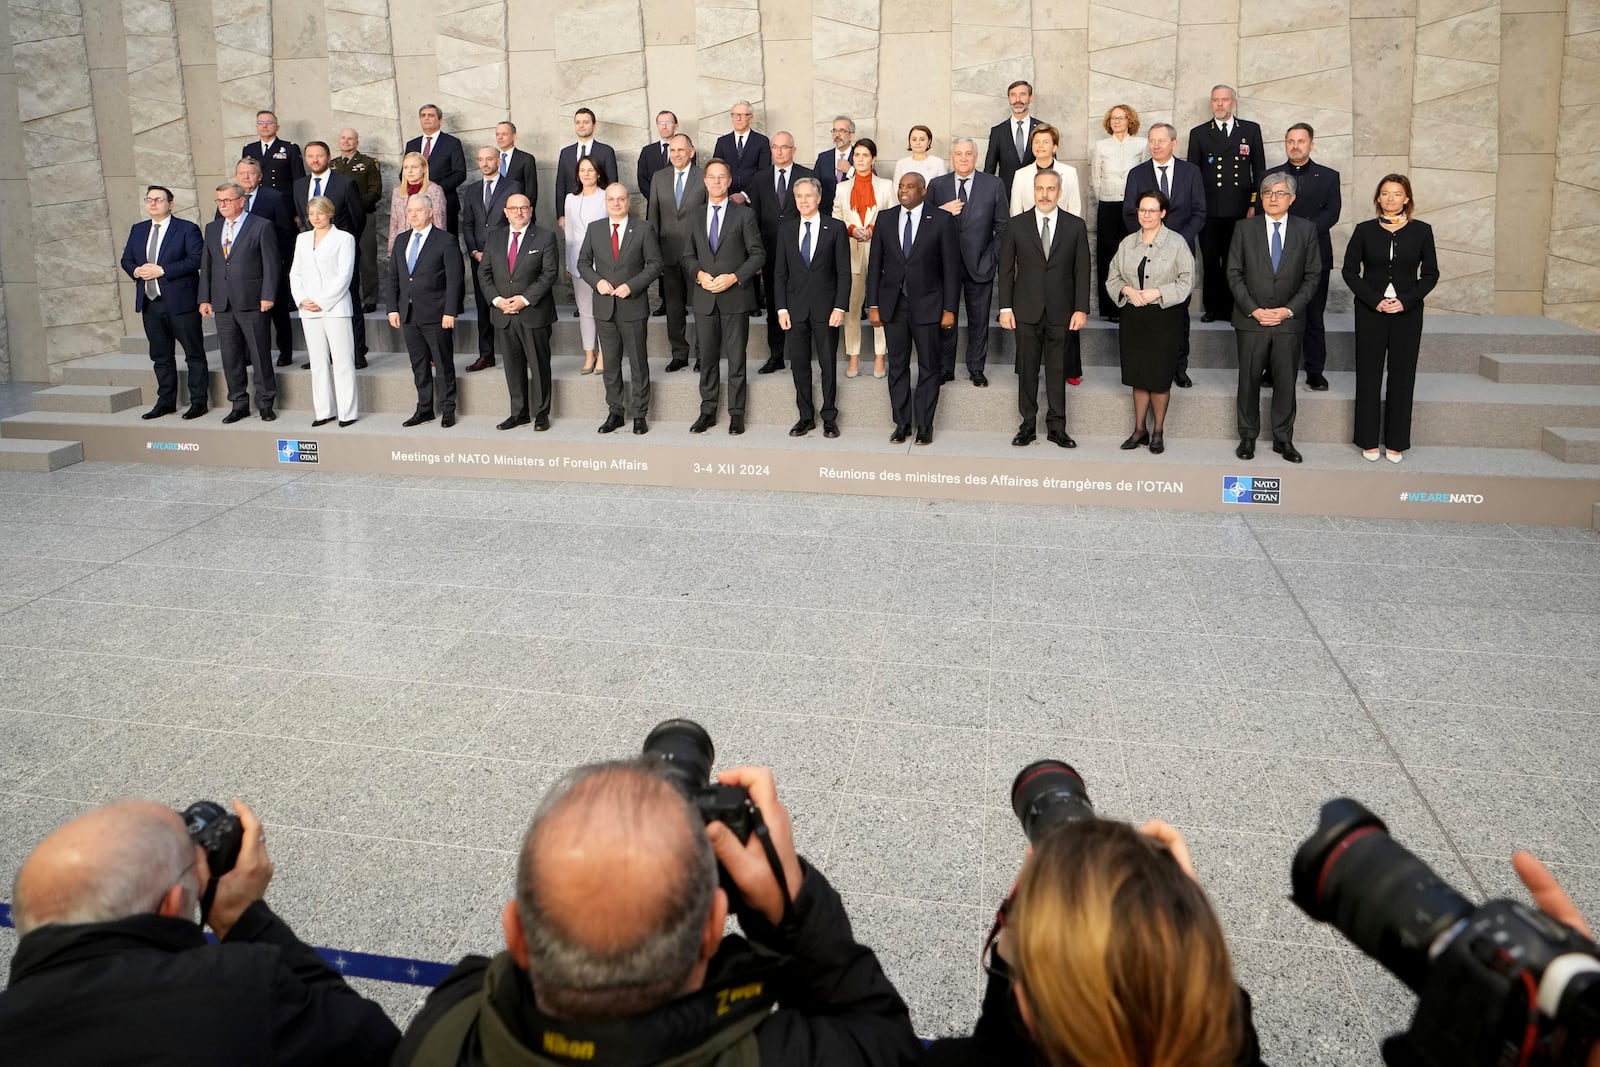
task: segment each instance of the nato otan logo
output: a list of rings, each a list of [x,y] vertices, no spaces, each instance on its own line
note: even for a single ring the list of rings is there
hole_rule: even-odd
[[[279,439],[277,443],[277,458],[280,463],[318,463],[318,444],[314,441],[286,440]]]
[[[1239,476],[1223,476],[1223,502],[1233,504],[1263,504],[1276,505],[1281,502],[1281,484],[1279,478]]]

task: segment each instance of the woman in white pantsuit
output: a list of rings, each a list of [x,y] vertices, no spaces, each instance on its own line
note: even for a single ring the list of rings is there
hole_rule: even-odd
[[[312,229],[298,235],[290,277],[291,292],[298,308],[310,360],[315,428],[338,418],[340,426],[350,425],[358,419],[353,337],[350,327],[352,308],[349,292],[356,256],[355,237],[332,226],[334,206],[326,196],[310,198],[305,212]]]

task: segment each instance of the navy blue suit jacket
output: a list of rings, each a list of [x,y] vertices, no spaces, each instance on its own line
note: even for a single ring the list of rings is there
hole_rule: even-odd
[[[962,262],[968,280],[978,284],[992,281],[995,276],[998,247],[1009,218],[1008,192],[996,176],[975,170],[968,183],[968,200],[959,216],[953,216],[957,225]],[[951,172],[935,178],[928,185],[926,200],[936,206],[958,199],[958,176]]]
[[[259,184],[253,199],[246,197],[246,212],[268,222],[276,233],[281,262],[285,271],[292,260],[295,241],[298,231],[294,220],[293,205],[289,195]],[[219,211],[214,213],[214,220],[222,217]]]
[[[769,139],[763,134],[753,129],[746,132],[743,154],[737,151],[735,134],[731,131],[717,139],[714,155],[728,163],[734,169],[729,193],[748,193],[747,186],[752,182],[759,171],[769,168],[771,163]]]
[[[1162,225],[1181,234],[1192,249],[1206,219],[1206,202],[1201,169],[1175,156],[1171,158],[1169,211]],[[1139,197],[1145,193],[1159,188],[1154,160],[1146,160],[1133,168],[1128,174],[1122,213],[1126,229],[1130,234],[1138,229],[1137,206]]]
[[[407,268],[407,255],[414,231],[408,228],[397,235],[390,251],[389,265],[383,280],[384,301],[388,311],[399,315],[402,322],[417,325],[439,325],[443,317],[459,315],[463,306],[464,274],[459,245],[453,235],[434,225],[419,250],[414,272]]]
[[[203,239],[199,227],[190,221],[170,215],[164,224],[167,228],[158,251],[157,263],[166,273],[157,280],[165,307],[171,313],[178,314],[196,311],[198,306],[198,281],[203,253]],[[146,253],[152,221],[147,219],[132,226],[121,260],[122,269],[132,278],[135,268],[147,262]],[[135,311],[142,311],[146,302],[144,281],[136,279]]]
[[[576,175],[578,146],[575,142],[560,149],[555,180],[555,212],[559,217],[565,213],[565,196],[582,191]],[[618,171],[618,161],[613,147],[593,139],[590,144],[590,155],[603,170],[605,176],[602,186],[610,182],[621,182],[622,178]]]
[[[867,272],[865,301],[868,307],[878,307],[882,321],[894,316],[904,289],[910,321],[917,325],[938,325],[944,312],[956,313],[960,296],[961,263],[956,223],[951,216],[925,199],[918,209],[922,213],[909,259],[902,250],[904,207],[898,205],[879,214],[872,238]]]
[[[835,151],[831,146],[818,154],[813,169],[822,186],[822,199],[819,209],[822,215],[831,216],[838,183],[834,164]],[[853,165],[849,172],[853,175]],[[852,142],[851,149],[852,153],[854,146]]]
[[[204,237],[199,298],[201,302],[210,303],[216,313],[260,311],[259,302],[276,300],[281,264],[275,231],[260,217],[241,213],[234,234],[234,242],[225,257],[221,245],[225,224],[223,219],[215,219],[207,226]]]

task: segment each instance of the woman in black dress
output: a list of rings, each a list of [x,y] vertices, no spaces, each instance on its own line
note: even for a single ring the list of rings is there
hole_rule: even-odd
[[[1432,229],[1415,218],[1411,185],[1406,175],[1390,174],[1381,179],[1373,201],[1379,216],[1357,224],[1347,247],[1342,274],[1355,299],[1356,384],[1354,440],[1366,460],[1374,462],[1382,455],[1398,464],[1410,446],[1413,395],[1423,323],[1423,299],[1440,280]],[[1387,357],[1388,381],[1386,396],[1380,397]]]
[[[1154,190],[1141,195],[1137,208],[1139,229],[1122,240],[1109,267],[1105,288],[1120,310],[1119,336],[1122,382],[1133,390],[1134,431],[1120,447],[1127,451],[1147,444],[1152,455],[1164,452],[1164,424],[1182,335],[1184,307],[1193,287],[1194,259],[1183,236],[1161,225],[1170,204],[1165,196]],[[1153,426],[1147,428],[1147,419],[1153,418]]]

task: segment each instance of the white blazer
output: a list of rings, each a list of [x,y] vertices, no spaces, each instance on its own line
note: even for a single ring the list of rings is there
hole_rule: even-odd
[[[1031,163],[1017,171],[1013,181],[1009,204],[1010,215],[1014,217],[1035,207],[1033,187],[1038,167],[1036,163]],[[1077,171],[1074,166],[1058,158],[1055,162],[1055,171],[1061,176],[1062,186],[1058,206],[1076,216],[1083,218],[1082,199]]]
[[[836,189],[832,216],[846,224],[847,228],[873,226],[880,211],[897,206],[896,186],[889,180],[873,174],[872,181],[876,202],[863,218],[851,207],[850,196],[855,178],[853,170],[850,180],[839,184]],[[851,268],[853,274],[865,274],[870,252],[870,242],[859,242],[850,238]]]
[[[301,318],[338,317],[350,318],[353,311],[349,293],[355,262],[355,240],[352,235],[331,226],[319,244],[315,243],[316,232],[308,231],[298,234],[289,280],[293,299]],[[313,300],[323,309],[318,312],[306,311],[298,306],[305,300]]]

